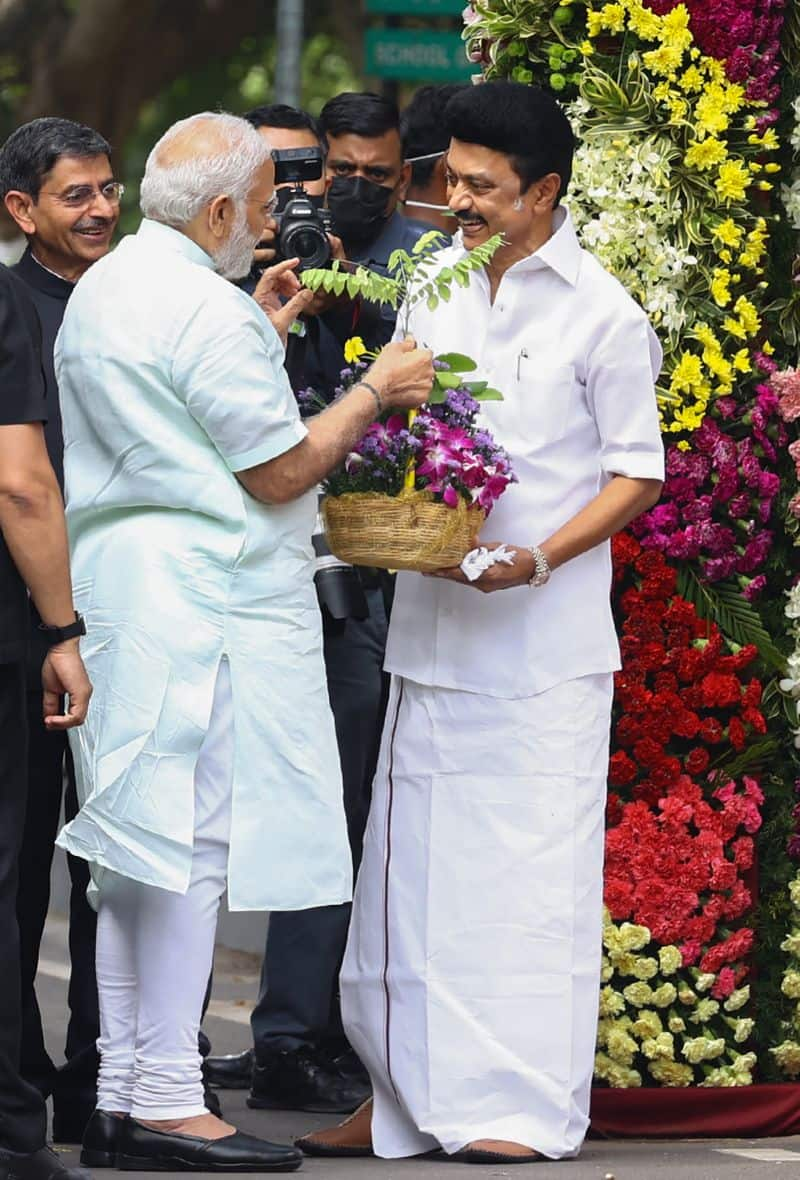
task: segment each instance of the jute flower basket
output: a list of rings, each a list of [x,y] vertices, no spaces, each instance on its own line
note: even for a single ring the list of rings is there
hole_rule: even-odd
[[[483,510],[460,501],[457,509],[433,501],[430,494],[405,488],[396,498],[380,493],[348,493],[338,496],[329,496],[323,501],[322,511],[326,537],[331,552],[342,560],[350,563],[394,570],[412,570],[424,572],[458,565],[474,546],[485,515]]]

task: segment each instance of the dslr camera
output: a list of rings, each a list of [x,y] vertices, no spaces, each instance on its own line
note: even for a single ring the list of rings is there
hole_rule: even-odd
[[[331,249],[327,235],[332,226],[330,212],[315,203],[319,198],[310,197],[305,191],[304,182],[320,179],[323,173],[323,153],[319,146],[301,148],[273,150],[272,155],[275,167],[275,186],[291,184],[292,188],[280,188],[278,208],[274,215],[277,225],[275,242],[276,260],[298,257],[299,262],[298,270],[325,267],[331,260]]]

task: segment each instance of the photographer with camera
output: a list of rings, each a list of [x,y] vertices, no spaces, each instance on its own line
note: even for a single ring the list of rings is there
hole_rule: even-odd
[[[319,124],[305,112],[280,104],[256,108],[244,116],[273,146],[278,206],[258,249],[246,289],[255,290],[261,268],[288,257],[299,257],[300,280],[304,266],[326,265],[330,258],[350,258],[385,270],[391,252],[398,247],[409,249],[430,226],[405,220],[396,209],[410,170],[404,166],[397,108],[374,95],[345,94],[329,103],[322,113],[329,120],[337,155],[324,173],[326,138]],[[252,1016],[254,1050],[236,1056],[207,1058],[206,1067],[211,1083],[227,1088],[250,1088],[249,1106],[344,1113],[356,1108],[370,1092],[367,1077],[343,1035],[338,1005],[338,974],[349,922],[350,904],[271,914],[262,973],[261,996]],[[326,671],[343,775],[345,808],[354,863],[358,865],[385,702],[382,666],[387,625],[386,587],[377,571],[355,570],[330,555],[320,529],[314,541],[318,556],[316,582],[323,618]],[[395,315],[363,303],[320,293],[294,327],[287,341],[286,365],[294,391],[310,387],[330,400],[345,364],[343,343],[357,332],[371,349],[379,347],[392,335]],[[332,216],[324,208],[327,190]]]

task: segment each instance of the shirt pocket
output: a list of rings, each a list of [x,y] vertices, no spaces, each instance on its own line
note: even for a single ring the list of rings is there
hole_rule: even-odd
[[[516,382],[520,424],[530,445],[535,448],[558,441],[567,433],[578,389],[573,365],[554,365],[542,361],[534,354],[528,355],[524,350],[518,357]]]

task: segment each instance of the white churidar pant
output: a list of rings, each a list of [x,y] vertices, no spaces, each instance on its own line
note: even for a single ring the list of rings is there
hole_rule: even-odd
[[[147,885],[111,872],[104,873],[99,897],[96,958],[100,1013],[98,1108],[152,1120],[190,1117],[206,1113],[197,1036],[211,968],[219,905],[226,883],[230,831],[234,744],[234,719],[229,664],[225,658],[219,664],[210,723],[196,765],[194,799],[194,840],[190,885],[184,895]]]
[[[490,1138],[523,1143],[554,1159],[576,1155],[587,1130],[597,1020],[601,945],[604,827],[612,674],[597,674],[566,682],[533,697],[511,700],[425,686],[396,676],[393,680],[341,983],[343,1017],[347,1035],[370,1072],[374,1088],[373,1141],[377,1155],[394,1159],[441,1147],[451,1154],[475,1139]]]

